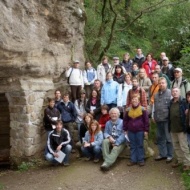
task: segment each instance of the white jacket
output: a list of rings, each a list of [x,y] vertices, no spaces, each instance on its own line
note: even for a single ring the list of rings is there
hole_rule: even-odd
[[[80,86],[84,87],[83,76],[82,71],[78,68],[74,68],[72,67],[68,69],[65,74],[66,77],[69,77],[69,85],[74,85],[78,86],[82,85]]]
[[[100,63],[97,67],[97,77],[102,83],[103,84],[105,82],[106,78],[106,74],[105,69],[102,63]],[[108,72],[111,71],[111,66],[108,62],[108,68],[109,66]]]

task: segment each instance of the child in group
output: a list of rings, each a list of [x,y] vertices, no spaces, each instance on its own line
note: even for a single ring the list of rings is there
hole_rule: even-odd
[[[93,120],[90,124],[89,129],[85,134],[85,135],[82,147],[81,148],[82,153],[84,154],[86,158],[84,159],[87,161],[92,160],[90,159],[94,158],[94,163],[98,163],[101,156],[101,150],[103,139],[103,134],[100,128],[99,123],[95,120]]]
[[[99,120],[99,124],[101,128],[102,131],[104,132],[106,122],[110,120],[110,117],[108,111],[109,111],[109,107],[106,105],[102,105],[101,108],[101,113],[102,113]]]

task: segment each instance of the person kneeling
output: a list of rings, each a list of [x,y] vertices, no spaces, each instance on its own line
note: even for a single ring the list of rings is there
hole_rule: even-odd
[[[100,127],[99,123],[95,120],[93,120],[90,125],[89,128],[89,129],[85,134],[85,136],[83,142],[83,146],[81,148],[82,153],[83,153],[85,157],[86,155],[86,159],[84,160],[88,161],[93,157],[94,157],[94,161],[95,163],[99,162],[99,160],[101,156],[101,147],[103,139],[103,134],[100,128]]]
[[[140,106],[139,100],[139,96],[135,95],[133,96],[132,97],[132,106],[128,108],[124,119],[124,126],[123,128],[125,132],[129,139],[130,143],[130,147],[131,161],[126,165],[131,166],[132,166],[138,163],[140,167],[141,166],[144,166],[144,149],[143,145],[144,137],[148,135],[149,126],[149,122],[148,113],[142,106]]]
[[[47,145],[48,147],[48,151],[45,156],[46,159],[54,164],[63,163],[64,166],[68,166],[69,164],[69,156],[72,149],[72,147],[69,143],[71,142],[70,134],[69,134],[68,130],[67,130],[63,128],[63,124],[61,120],[58,120],[56,124],[56,128],[52,131],[50,133],[48,137]],[[57,161],[57,159],[61,156],[65,157],[64,158],[63,161]]]

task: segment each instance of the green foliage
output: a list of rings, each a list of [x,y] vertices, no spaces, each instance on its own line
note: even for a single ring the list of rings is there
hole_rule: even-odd
[[[23,162],[18,166],[18,170],[22,172],[24,171],[28,171],[30,169],[35,167],[36,163],[35,161],[30,161],[32,162]]]
[[[182,179],[183,179],[186,190],[190,190],[190,173],[189,172],[186,172],[182,173]]]
[[[134,57],[136,48],[139,47],[143,48],[144,55],[151,51],[158,59],[160,52],[165,51],[172,62],[179,60],[175,63],[186,69],[187,62],[189,58],[184,55],[189,53],[188,47],[190,47],[188,43],[190,36],[189,22],[190,14],[190,5],[188,1],[184,1],[176,0],[167,0],[163,1],[157,0],[148,0],[142,1],[138,0],[128,1],[121,0],[118,4],[116,0],[111,1],[114,10],[117,15],[116,22],[110,47],[103,53],[111,58],[116,55],[122,57],[123,53],[128,52]],[[95,64],[99,64],[100,60],[100,55],[108,43],[111,32],[111,28],[115,14],[110,10],[109,0],[96,1],[92,0],[84,0],[87,16],[87,20],[85,28],[85,39],[86,57],[91,60]],[[106,1],[104,15],[102,8]],[[124,6],[127,1],[127,7]],[[105,18],[101,18],[103,14]]]

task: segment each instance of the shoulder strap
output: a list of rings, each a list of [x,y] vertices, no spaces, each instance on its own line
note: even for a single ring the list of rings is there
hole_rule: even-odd
[[[73,71],[73,67],[72,67],[69,77],[67,78],[67,82],[69,85],[69,80],[71,75]]]

